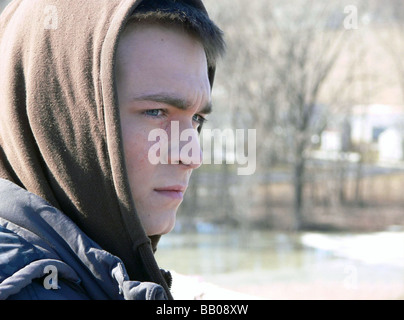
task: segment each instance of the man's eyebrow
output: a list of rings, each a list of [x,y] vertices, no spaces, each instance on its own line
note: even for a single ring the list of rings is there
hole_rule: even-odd
[[[187,101],[183,99],[169,95],[170,94],[145,94],[147,95],[143,95],[136,97],[133,98],[134,101],[149,101],[153,102],[166,104],[182,110],[186,110],[190,108],[191,108],[191,104]],[[213,103],[209,102],[208,103],[204,105],[202,109],[198,113],[205,114],[210,114],[212,111],[212,104]]]

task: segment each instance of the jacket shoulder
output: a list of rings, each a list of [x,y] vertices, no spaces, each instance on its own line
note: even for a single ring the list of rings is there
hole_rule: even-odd
[[[44,259],[45,255],[33,245],[29,243],[24,239],[13,232],[0,225],[0,283],[20,269],[27,265],[31,262],[37,260]]]
[[[123,264],[119,258],[102,249],[84,233],[63,213],[49,204],[43,199],[27,191],[8,181],[0,179],[0,299],[83,299],[152,300],[167,299],[163,288],[157,284],[130,280]],[[54,290],[47,290],[43,284],[46,274],[45,269],[50,266],[57,271],[58,289]]]
[[[12,231],[0,225],[0,299],[36,300],[65,299],[88,299],[80,285],[80,280],[76,274],[71,268],[61,261],[47,258],[44,253],[26,240]]]
[[[0,299],[29,299],[37,300],[44,299],[83,299],[87,298],[83,293],[81,286],[81,280],[73,269],[63,261],[58,252],[62,243],[46,220],[46,215],[51,215],[54,219],[58,220],[58,211],[41,198],[4,179],[0,179]],[[58,290],[49,290],[45,287],[43,282],[50,270],[57,270]]]

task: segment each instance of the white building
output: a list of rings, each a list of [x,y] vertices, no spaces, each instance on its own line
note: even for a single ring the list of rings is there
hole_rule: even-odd
[[[388,129],[381,133],[378,140],[379,160],[385,162],[395,162],[403,160],[403,133],[396,129]]]
[[[404,128],[404,106],[398,106],[376,104],[372,105],[359,105],[354,107],[352,111],[351,124],[351,138],[353,143],[377,143],[380,134],[384,131],[391,128],[395,128],[397,129]]]
[[[321,138],[321,150],[326,151],[342,151],[342,134],[340,131],[334,130],[326,130],[322,133]]]
[[[337,130],[325,130],[321,136],[321,151],[325,153],[346,151],[350,149],[349,144],[360,145],[365,144],[371,146],[371,150],[377,152],[379,156],[379,160],[383,162],[391,162],[404,161],[404,151],[403,147],[404,141],[404,106],[398,105],[397,106],[389,105],[373,104],[375,105],[359,105],[352,108],[349,121],[344,124],[340,123]],[[350,140],[350,143],[344,140]]]

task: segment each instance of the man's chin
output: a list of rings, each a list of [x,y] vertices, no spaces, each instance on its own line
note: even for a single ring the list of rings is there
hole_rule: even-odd
[[[176,212],[168,214],[165,215],[169,215],[162,221],[155,221],[147,227],[145,228],[148,236],[151,236],[164,235],[169,233],[174,229],[176,220]]]

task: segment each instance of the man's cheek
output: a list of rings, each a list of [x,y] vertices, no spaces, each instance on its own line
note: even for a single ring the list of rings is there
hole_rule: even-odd
[[[134,153],[133,156],[133,165],[137,168],[134,168],[138,171],[143,171],[149,169],[154,165],[150,162],[150,157],[149,152],[153,145],[153,143],[146,140],[142,140],[138,139],[135,143],[135,145],[132,152]]]
[[[151,143],[146,139],[142,133],[137,133],[131,132],[133,133],[127,133],[124,137],[124,149],[126,162],[128,167],[129,171],[133,173],[143,170],[144,167],[150,165],[148,158],[148,151],[150,147]]]

